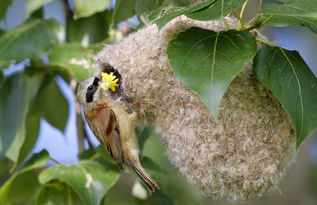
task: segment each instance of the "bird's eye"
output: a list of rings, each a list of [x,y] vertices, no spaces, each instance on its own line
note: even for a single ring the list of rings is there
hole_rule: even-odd
[[[94,86],[92,85],[91,84],[88,88],[88,90],[93,90]]]

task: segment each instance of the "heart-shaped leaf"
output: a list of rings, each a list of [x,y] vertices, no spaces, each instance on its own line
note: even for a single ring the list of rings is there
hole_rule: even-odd
[[[114,183],[118,180],[119,176],[118,172],[115,172],[110,170],[96,162],[90,161],[82,161],[77,164],[69,166],[58,166],[49,168],[45,170],[40,174],[39,179],[40,183],[44,184],[54,179],[57,179],[68,184],[87,205],[99,205],[101,201],[104,196]]]
[[[180,34],[168,44],[168,51],[167,51],[170,63],[177,77],[189,87],[198,92],[208,106],[213,117],[217,119],[217,111],[223,96],[227,88],[231,82],[243,69],[256,53],[256,44],[255,39],[249,32],[241,31],[231,31],[216,33],[216,32],[199,28],[191,28]]]
[[[263,11],[263,17],[266,18],[262,20],[269,24],[279,26],[287,26],[293,24],[301,24],[308,27],[317,34],[317,0],[280,0],[275,3],[269,3],[265,4]]]
[[[74,0],[74,8],[75,6],[74,14],[74,18],[77,19],[83,17],[87,17],[92,15],[98,12],[100,12],[104,10],[111,4],[111,0],[88,0],[90,1],[84,0]]]
[[[54,46],[48,56],[51,65],[61,67],[65,69],[74,77],[79,81],[83,80],[91,75],[91,71],[92,65],[94,61],[92,53],[89,49],[84,47],[77,43],[68,43],[70,44],[65,44]]]
[[[8,61],[15,60],[19,61],[39,57],[49,50],[53,44],[55,44],[61,41],[62,26],[52,19],[48,20],[30,19],[15,28],[7,32],[0,37],[0,57],[1,61]]]
[[[296,127],[297,145],[298,145],[317,128],[317,80],[316,78],[299,54],[295,51],[290,51],[277,47],[263,46],[258,52],[254,60],[254,71],[258,80],[268,87],[275,95],[294,121]]]

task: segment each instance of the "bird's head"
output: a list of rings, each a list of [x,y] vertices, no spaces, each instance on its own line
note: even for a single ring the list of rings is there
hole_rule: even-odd
[[[81,105],[86,105],[93,102],[97,102],[100,98],[100,79],[97,77],[91,77],[84,80],[79,84],[77,92],[77,97]]]
[[[97,77],[91,77],[86,79],[80,83],[77,92],[77,96],[80,103],[81,104],[85,106],[94,104],[100,100],[114,100],[120,96],[120,87],[119,82],[120,84],[120,79],[112,72],[110,72],[110,74],[102,72],[101,75],[101,80]]]

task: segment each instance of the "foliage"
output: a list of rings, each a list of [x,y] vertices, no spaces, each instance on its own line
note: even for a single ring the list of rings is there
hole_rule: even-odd
[[[201,204],[201,197],[178,174],[163,153],[164,149],[150,127],[138,131],[142,163],[159,183],[161,190],[151,194],[145,199],[139,199],[131,194],[130,187],[120,188],[119,172],[108,154],[102,147],[92,148],[79,154],[80,160],[77,164],[69,166],[59,165],[52,167],[46,167],[50,155],[45,151],[29,156],[38,138],[41,117],[46,119],[50,124],[63,132],[68,119],[68,105],[54,78],[61,76],[69,83],[71,78],[80,81],[91,75],[91,68],[94,61],[93,56],[103,43],[115,40],[110,33],[118,23],[136,14],[140,20],[141,16],[155,24],[161,29],[164,25],[177,16],[184,15],[197,20],[209,20],[222,19],[226,14],[236,13],[249,2],[244,0],[208,0],[193,6],[190,0],[158,0],[148,1],[144,0],[116,1],[114,8],[110,9],[111,0],[95,0],[91,1],[73,0],[74,5],[69,5],[69,1],[63,0],[67,25],[62,25],[53,19],[42,19],[37,12],[43,12],[43,6],[54,0],[25,0],[25,21],[9,31],[0,30],[0,179],[0,204],[104,204],[116,204],[121,199],[140,204]],[[249,22],[243,22],[243,8],[239,15],[240,23],[237,29],[224,32],[215,32],[198,28],[192,28],[178,35],[168,46],[168,57],[177,77],[201,95],[210,109],[212,116],[216,119],[218,107],[227,88],[248,62],[254,60],[254,71],[256,78],[271,90],[277,97],[295,123],[298,146],[317,126],[317,79],[297,52],[283,49],[265,42],[265,46],[257,51],[256,42],[264,42],[252,35],[252,31],[265,25],[282,26],[299,24],[317,32],[317,0],[289,0],[263,4],[260,0],[260,8],[256,16]],[[24,70],[8,75],[2,73],[9,65],[19,63],[25,64]],[[8,7],[12,4],[11,0],[2,0],[0,8],[0,20],[5,18]]]
[[[175,40],[170,42],[168,49],[168,53],[171,65],[174,69],[181,80],[187,84],[191,88],[199,92],[201,96],[209,107],[213,116],[217,116],[217,109],[226,90],[230,83],[244,68],[247,63],[256,54],[256,44],[255,37],[246,31],[239,31],[215,32],[198,28],[192,28],[180,34]],[[224,71],[224,68],[228,68],[229,66],[231,70]],[[185,52],[182,51],[186,51],[185,55],[178,55]],[[195,82],[200,82],[199,85]]]
[[[273,93],[277,96],[279,100],[295,122],[297,133],[297,143],[298,145],[304,140],[305,136],[309,136],[313,132],[316,127],[317,117],[313,111],[317,109],[317,91],[316,93],[317,85],[317,80],[304,61],[296,51],[288,51],[278,47],[273,47],[265,46],[259,50],[254,60],[254,69],[257,79],[272,90]]]

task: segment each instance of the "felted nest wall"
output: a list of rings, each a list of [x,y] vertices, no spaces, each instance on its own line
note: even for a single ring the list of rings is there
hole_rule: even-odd
[[[218,198],[234,200],[244,200],[253,195],[258,195],[277,188],[289,165],[293,159],[295,151],[295,132],[288,116],[272,93],[256,80],[251,71],[251,61],[245,69],[230,85],[223,98],[219,111],[219,118],[217,122],[213,120],[208,109],[197,93],[188,88],[176,78],[169,63],[166,51],[168,43],[179,33],[191,27],[199,27],[216,31],[228,30],[223,21],[197,21],[181,16],[168,23],[160,32],[155,25],[150,25],[130,35],[115,45],[108,45],[98,54],[97,59],[98,66],[94,71],[94,75],[99,75],[103,68],[104,64],[109,64],[119,71],[122,77],[122,87],[125,94],[133,99],[133,105],[141,120],[154,124],[157,132],[164,143],[169,158],[186,178],[190,182],[203,193]],[[226,17],[227,22],[233,29],[238,24],[235,18]]]

